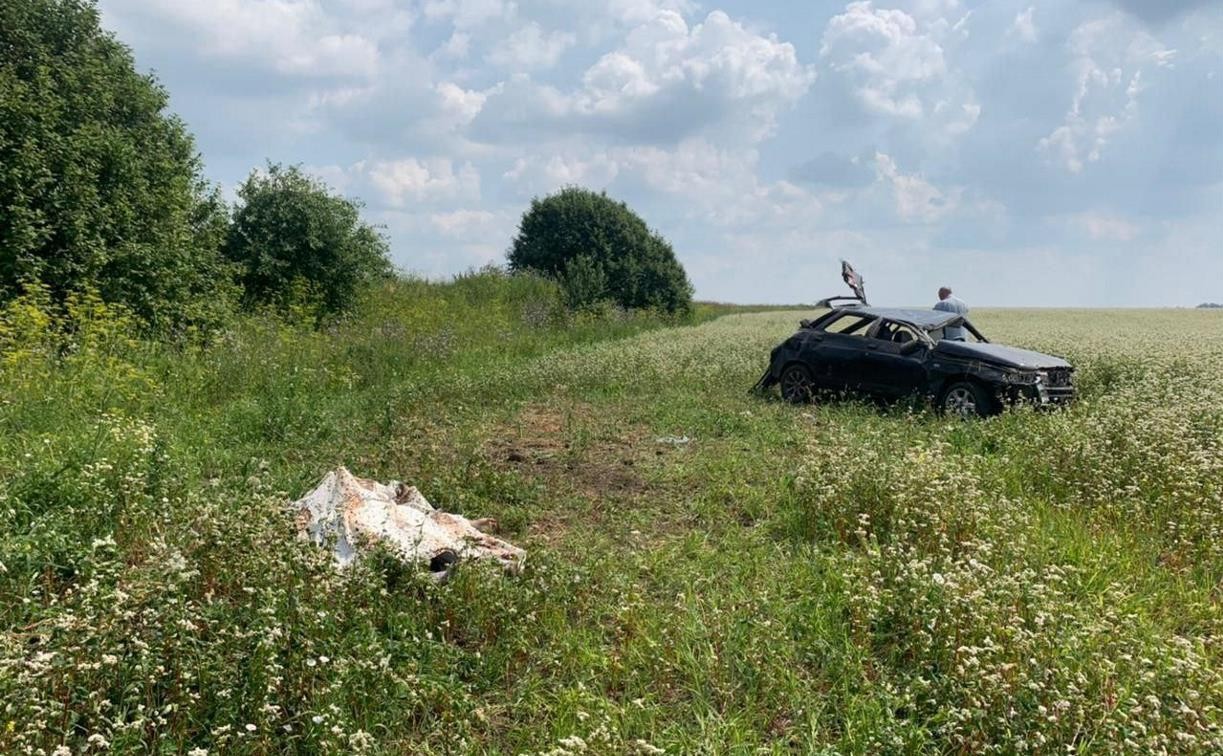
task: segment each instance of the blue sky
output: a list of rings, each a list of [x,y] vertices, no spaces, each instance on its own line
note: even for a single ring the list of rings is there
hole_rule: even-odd
[[[840,291],[837,260],[846,256],[863,272],[874,303],[921,304],[944,282],[973,305],[1080,306],[1181,306],[1223,300],[1223,3],[1213,0],[898,0],[881,2],[626,0],[101,0],[104,24],[134,49],[139,66],[157,71],[197,139],[210,177],[230,190],[264,160],[302,164],[342,192],[365,201],[367,218],[386,227],[397,266],[437,277],[503,258],[529,199],[572,183],[601,189],[627,202],[672,241],[701,298],[740,302],[805,302]]]

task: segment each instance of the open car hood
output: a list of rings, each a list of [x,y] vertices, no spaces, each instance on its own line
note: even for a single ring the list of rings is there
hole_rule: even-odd
[[[1061,358],[1037,352],[991,343],[976,343],[942,340],[935,346],[938,353],[963,359],[977,360],[999,364],[1014,368],[1027,369],[1054,368],[1071,368],[1070,364]]]

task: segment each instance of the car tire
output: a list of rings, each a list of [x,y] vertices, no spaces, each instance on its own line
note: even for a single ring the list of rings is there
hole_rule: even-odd
[[[781,395],[784,400],[791,403],[809,403],[813,400],[816,386],[813,378],[808,368],[796,362],[785,367],[779,379]]]
[[[938,410],[948,416],[964,418],[982,418],[997,414],[1000,410],[997,400],[985,388],[974,382],[968,381],[957,381],[949,385],[940,393],[938,401]]]

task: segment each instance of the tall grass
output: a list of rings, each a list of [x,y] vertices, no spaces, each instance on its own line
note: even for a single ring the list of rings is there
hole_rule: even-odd
[[[57,308],[38,290],[6,305],[0,315],[0,691],[0,751],[48,750],[58,744],[123,748],[209,746],[225,749],[238,738],[250,749],[305,742],[345,749],[355,745],[330,731],[342,720],[345,738],[360,729],[347,703],[363,699],[372,712],[400,700],[404,734],[444,704],[426,692],[451,695],[443,680],[424,675],[421,689],[401,665],[389,666],[384,643],[426,633],[447,610],[441,604],[409,620],[402,606],[378,617],[385,588],[337,579],[326,565],[288,539],[282,507],[289,491],[297,492],[330,467],[346,463],[370,475],[409,475],[402,462],[433,451],[412,429],[451,422],[447,410],[478,414],[487,401],[478,384],[517,363],[562,347],[627,336],[669,322],[652,314],[611,311],[573,316],[564,309],[558,288],[543,279],[481,271],[441,284],[401,278],[369,292],[358,313],[321,331],[271,316],[246,317],[209,343],[174,346],[139,340],[133,318],[85,294]],[[352,647],[352,655],[331,651],[343,673],[309,653],[326,635]]]
[[[1223,519],[1223,384],[1213,367],[1223,355],[1223,324],[1210,313],[982,313],[981,327],[1001,340],[1068,354],[1078,366],[1084,401],[1064,413],[1017,412],[979,424],[947,421],[919,408],[885,410],[845,401],[801,408],[746,395],[772,345],[792,331],[798,313],[738,315],[700,322],[727,309],[706,308],[688,325],[616,311],[570,317],[551,284],[481,272],[444,285],[402,280],[372,293],[358,314],[323,331],[252,316],[212,343],[177,348],[136,340],[126,316],[84,296],[62,313],[34,295],[7,306],[0,325],[0,752],[660,753],[827,752],[1216,752],[1223,747],[1219,526]],[[514,578],[463,567],[442,587],[378,553],[346,573],[335,572],[326,553],[298,541],[284,504],[341,463],[368,477],[407,479],[448,510],[495,518],[530,555],[525,573]]]

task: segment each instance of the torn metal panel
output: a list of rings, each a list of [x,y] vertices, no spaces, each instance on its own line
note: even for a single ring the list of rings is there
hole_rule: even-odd
[[[315,489],[293,504],[298,514],[299,535],[317,545],[331,547],[338,565],[346,566],[359,556],[362,549],[374,543],[381,543],[408,562],[424,565],[437,576],[444,576],[457,562],[471,559],[495,562],[508,572],[515,573],[520,570],[526,555],[524,551],[482,531],[496,524],[490,520],[472,520],[435,509],[415,487],[395,481],[384,484],[356,477],[343,467],[327,474]]]

